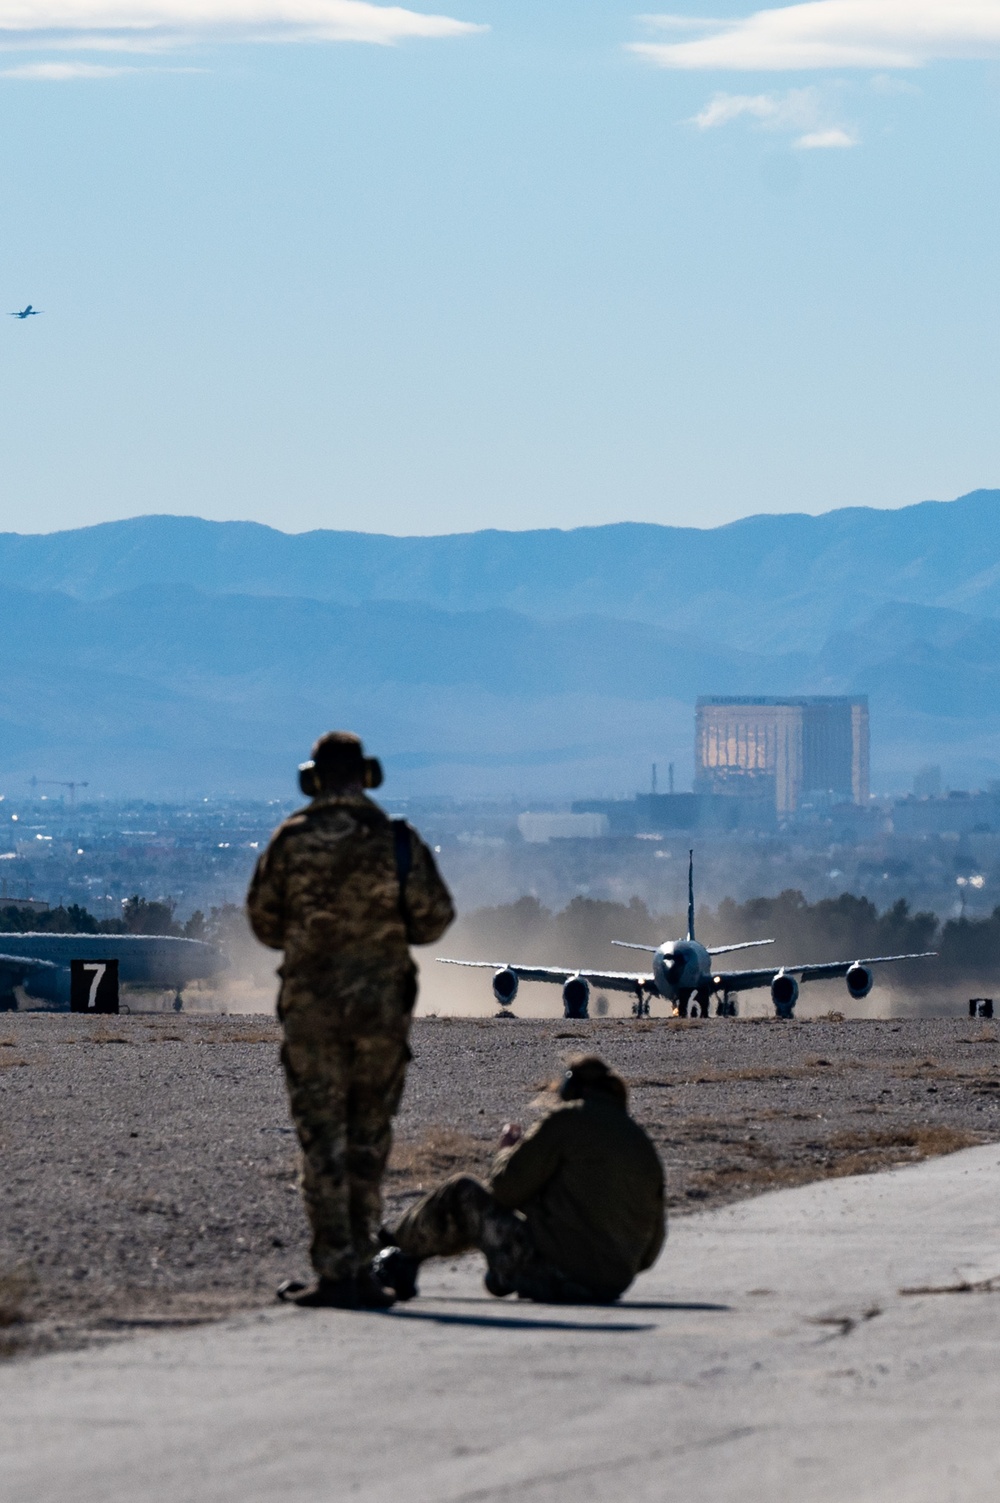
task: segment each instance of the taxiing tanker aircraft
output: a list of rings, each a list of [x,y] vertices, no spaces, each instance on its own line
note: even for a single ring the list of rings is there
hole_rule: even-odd
[[[43,310],[34,309],[32,305],[28,304],[23,310],[14,311],[10,315],[20,320],[24,320],[32,316],[40,316]]]
[[[844,977],[850,997],[858,1000],[869,994],[874,980],[871,965],[930,957],[937,952],[875,957],[856,960],[733,971],[715,968],[713,957],[733,951],[773,943],[771,939],[707,948],[695,940],[695,911],[693,877],[693,851],[689,855],[688,892],[688,930],[686,938],[669,941],[655,947],[614,940],[614,944],[652,954],[651,971],[636,973],[519,965],[486,961],[463,961],[438,957],[443,963],[493,969],[493,993],[505,1009],[513,1002],[521,980],[562,984],[565,1017],[587,1017],[591,987],[634,993],[634,1015],[648,1015],[650,998],[659,996],[671,1004],[674,1016],[707,1016],[712,995],[720,995],[716,1015],[735,1016],[737,992],[769,986],[777,1017],[792,1018],[801,983]]]
[[[0,935],[0,1011],[16,1010],[18,1003],[14,988],[20,986],[27,997],[64,1011],[70,1007],[70,965],[73,960],[95,961],[118,960],[120,981],[137,986],[171,988],[179,995],[189,981],[214,975],[227,964],[220,952],[204,942],[178,937],[133,935],[97,935],[28,933]]]

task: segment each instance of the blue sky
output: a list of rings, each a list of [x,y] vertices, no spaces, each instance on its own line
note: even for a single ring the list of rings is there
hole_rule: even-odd
[[[45,316],[0,327],[1,527],[36,532],[159,510],[262,521],[293,531],[322,525],[404,533],[596,523],[624,518],[708,526],[756,511],[823,510],[846,504],[893,506],[999,484],[1000,0],[830,0],[756,16],[752,6],[687,5],[674,20],[653,22],[614,0],[461,0],[411,12],[316,0],[0,0],[0,287],[5,310],[33,302]]]

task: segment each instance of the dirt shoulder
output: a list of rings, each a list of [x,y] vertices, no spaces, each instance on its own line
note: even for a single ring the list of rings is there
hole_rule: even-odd
[[[0,1020],[0,1352],[9,1355],[116,1336],[131,1329],[196,1322],[268,1302],[282,1277],[308,1277],[307,1234],[297,1189],[297,1151],[288,1121],[277,1053],[279,1030],[271,1018],[141,1016],[108,1019],[16,1013]],[[656,1142],[667,1168],[671,1212],[676,1214],[827,1176],[868,1172],[1000,1137],[1000,1031],[997,1024],[960,1019],[775,1022],[771,1020],[597,1020],[585,1022],[426,1018],[414,1023],[414,1054],[387,1185],[390,1213],[456,1169],[485,1170],[504,1121],[529,1121],[553,1099],[547,1088],[573,1053],[598,1052],[629,1080],[634,1113]]]

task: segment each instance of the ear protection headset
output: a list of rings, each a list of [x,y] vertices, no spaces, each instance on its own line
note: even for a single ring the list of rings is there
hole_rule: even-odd
[[[579,1100],[586,1092],[595,1092],[609,1095],[625,1106],[627,1099],[627,1090],[622,1080],[599,1058],[590,1056],[573,1061],[564,1073],[558,1089],[558,1094],[563,1101]]]
[[[298,778],[300,790],[308,797],[313,798],[323,791],[325,784],[315,761],[309,760],[298,767]],[[360,782],[365,789],[373,790],[381,786],[384,780],[382,767],[377,758],[367,757],[362,759]]]
[[[320,791],[320,784],[315,763],[311,760],[299,765],[298,772],[298,781],[301,792],[308,797],[315,797]]]

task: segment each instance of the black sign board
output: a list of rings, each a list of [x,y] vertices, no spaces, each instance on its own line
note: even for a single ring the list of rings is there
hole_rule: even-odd
[[[71,993],[70,1004],[72,1012],[114,1014],[119,1014],[119,984],[117,959],[99,960],[75,960],[70,961],[71,977]]]

